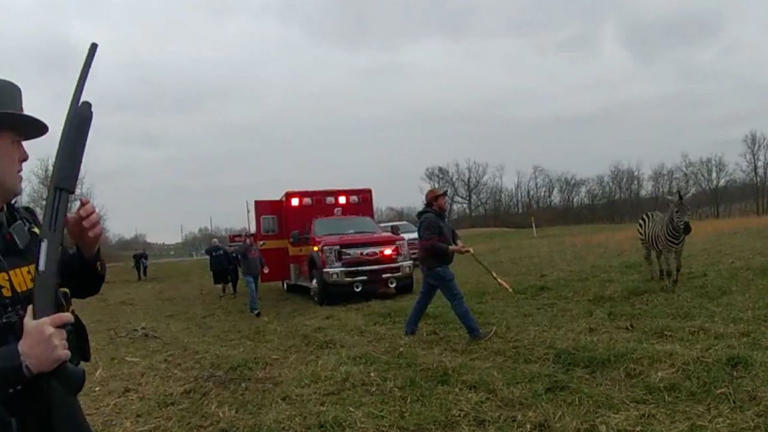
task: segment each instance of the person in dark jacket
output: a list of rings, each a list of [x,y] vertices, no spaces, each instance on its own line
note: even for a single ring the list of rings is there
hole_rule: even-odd
[[[205,254],[209,256],[209,267],[212,274],[213,282],[214,286],[221,286],[221,290],[220,299],[226,294],[226,288],[230,281],[230,276],[231,256],[219,243],[218,239],[213,238],[212,241],[211,246],[205,250]]]
[[[258,318],[261,314],[258,298],[259,279],[262,271],[267,274],[270,270],[266,265],[265,261],[259,250],[254,244],[252,236],[244,236],[244,244],[237,250],[240,257],[241,266],[243,278],[249,290],[249,311]]]
[[[228,252],[230,255],[230,280],[232,287],[232,296],[236,298],[237,291],[237,287],[239,280],[239,273],[241,265],[239,255],[234,247],[229,247]]]
[[[35,376],[53,370],[64,362],[87,357],[76,349],[76,341],[68,338],[63,326],[74,323],[76,317],[71,313],[59,313],[35,320],[32,308],[37,259],[39,255],[41,222],[31,208],[17,206],[13,201],[21,194],[22,166],[29,158],[22,142],[41,137],[47,133],[48,127],[42,121],[23,112],[20,88],[10,81],[0,79],[0,431],[21,431],[54,430],[49,419],[36,409],[44,390]],[[75,212],[66,219],[66,231],[76,247],[64,251],[59,269],[60,287],[68,289],[73,298],[86,298],[99,293],[105,278],[106,266],[101,258],[99,245],[103,232],[99,214],[91,202],[82,198]]]
[[[145,249],[141,249],[143,250],[134,254],[133,254],[132,258],[134,263],[134,267],[137,273],[138,282],[142,280],[142,273],[145,279],[147,279],[148,261],[148,255]]]
[[[466,305],[462,294],[455,280],[455,276],[450,268],[456,253],[463,254],[472,252],[462,242],[457,232],[448,224],[446,216],[447,204],[447,193],[430,188],[425,197],[425,208],[418,213],[419,255],[419,260],[423,277],[422,287],[417,300],[406,323],[405,330],[405,336],[415,335],[420,321],[438,290],[442,292],[443,296],[449,301],[454,312],[464,326],[472,340],[485,340],[494,333],[495,327],[489,331],[482,331]]]

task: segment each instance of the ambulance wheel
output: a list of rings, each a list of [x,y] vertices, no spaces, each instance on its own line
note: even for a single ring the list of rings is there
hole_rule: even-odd
[[[413,292],[414,285],[414,281],[412,275],[410,278],[405,281],[400,283],[396,289],[398,294],[409,294]]]
[[[319,305],[325,305],[327,302],[327,293],[325,285],[320,270],[314,269],[312,274],[312,278],[310,286],[310,294],[314,301]]]

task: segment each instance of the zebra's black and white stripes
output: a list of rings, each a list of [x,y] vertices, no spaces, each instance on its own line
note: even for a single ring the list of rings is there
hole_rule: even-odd
[[[639,237],[644,250],[644,258],[650,271],[651,279],[655,276],[651,252],[655,252],[658,268],[659,280],[666,280],[667,285],[670,289],[677,285],[682,263],[681,258],[687,235],[691,233],[691,226],[688,219],[688,209],[684,203],[682,194],[678,192],[678,198],[670,198],[670,207],[666,214],[658,212],[649,212],[642,215],[638,222],[637,228]],[[673,258],[675,263],[675,273],[672,272],[672,262]]]

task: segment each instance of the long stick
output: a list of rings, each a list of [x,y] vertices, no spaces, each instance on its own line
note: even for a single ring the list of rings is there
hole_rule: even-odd
[[[470,253],[477,263],[490,274],[499,285],[507,289],[509,292],[514,294],[514,292],[510,286],[503,280],[483,262],[475,255],[474,251],[471,251]]]

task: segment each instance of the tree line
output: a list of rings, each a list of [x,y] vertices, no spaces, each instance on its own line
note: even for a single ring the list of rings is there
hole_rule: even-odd
[[[246,232],[246,227],[224,227],[214,226],[212,230],[209,226],[200,227],[184,234],[184,238],[180,242],[170,244],[158,243],[149,241],[144,233],[137,233],[131,236],[112,233],[108,230],[108,221],[106,209],[99,205],[94,195],[94,189],[86,179],[86,173],[82,172],[78,180],[76,192],[69,204],[69,212],[73,211],[77,205],[80,197],[87,198],[98,206],[105,232],[102,243],[102,253],[108,261],[117,261],[129,259],[130,255],[145,248],[150,256],[163,258],[180,257],[188,257],[198,255],[210,244],[213,238],[219,238],[223,245],[227,244],[228,234]],[[49,157],[42,157],[33,165],[25,182],[23,193],[19,200],[20,205],[28,206],[35,210],[39,218],[43,217],[45,205],[53,169],[53,159]]]
[[[211,245],[212,239],[217,238],[225,247],[228,243],[228,235],[233,234],[239,234],[247,231],[246,227],[224,227],[214,226],[212,231],[209,226],[202,226],[195,230],[184,233],[183,239],[179,242],[169,243],[158,243],[149,241],[144,233],[137,233],[129,237],[118,235],[111,238],[104,251],[114,260],[127,260],[134,252],[145,249],[151,258],[182,258],[202,256],[205,249]]]
[[[694,218],[717,218],[749,214],[768,215],[768,141],[765,134],[752,129],[741,139],[742,150],[737,161],[728,161],[723,154],[715,153],[694,157],[684,152],[677,160],[658,163],[646,171],[638,164],[615,162],[605,172],[592,176],[582,176],[575,173],[554,171],[538,165],[533,166],[529,172],[516,172],[512,177],[506,175],[505,167],[471,159],[430,166],[425,169],[422,180],[426,186],[449,191],[449,213],[459,226],[530,226],[530,217],[535,216],[537,222],[550,225],[581,223],[619,223],[634,222],[643,211],[666,208],[666,197],[681,192],[689,195],[688,202]],[[378,209],[377,216],[382,220],[414,220],[414,209],[402,208]]]
[[[666,208],[666,197],[681,192],[689,195],[688,203],[694,218],[717,218],[751,214],[768,216],[768,140],[765,133],[751,130],[742,137],[738,160],[728,161],[721,152],[694,157],[684,152],[677,160],[658,163],[645,170],[638,163],[614,162],[605,172],[592,176],[585,176],[567,171],[555,171],[535,164],[527,173],[519,171],[508,177],[504,165],[469,159],[430,166],[425,169],[422,179],[425,186],[449,191],[449,214],[459,227],[501,226],[514,227],[530,227],[530,218],[534,216],[538,225],[589,223],[619,223],[634,222],[643,211]],[[185,234],[181,242],[169,245],[148,242],[144,233],[130,237],[105,234],[104,251],[111,255],[122,255],[145,248],[159,256],[188,256],[199,254],[216,236],[225,242],[228,234],[243,232],[246,228],[201,227]],[[31,206],[42,217],[52,169],[52,158],[42,158],[33,168],[21,198],[21,204]],[[388,207],[376,209],[376,219],[380,221],[406,220],[415,222],[418,207]],[[93,200],[93,190],[82,175],[79,180],[77,197],[83,196]],[[107,230],[107,212],[100,207],[103,224]]]

